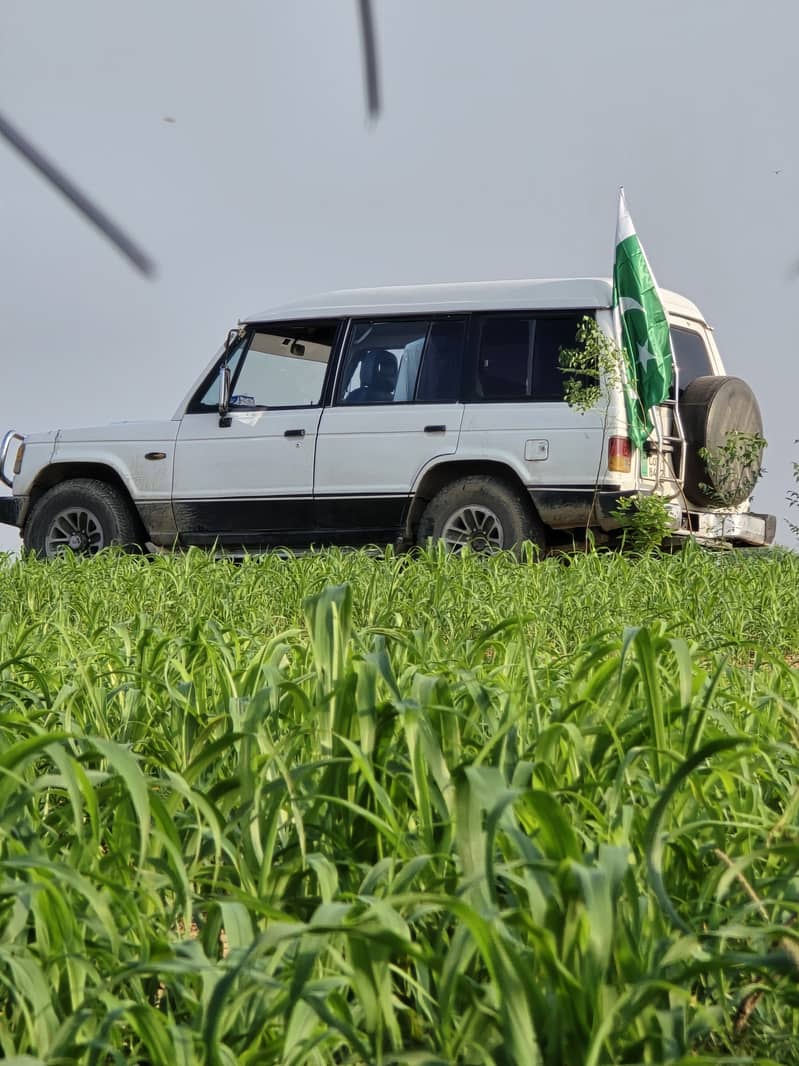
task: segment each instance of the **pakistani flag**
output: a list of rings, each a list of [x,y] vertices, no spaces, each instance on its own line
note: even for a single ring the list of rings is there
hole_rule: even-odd
[[[626,367],[625,397],[631,438],[635,447],[640,447],[653,429],[650,408],[668,398],[672,380],[672,358],[669,326],[655,280],[635,230],[621,188],[620,192],[613,278],[613,305],[619,315]]]

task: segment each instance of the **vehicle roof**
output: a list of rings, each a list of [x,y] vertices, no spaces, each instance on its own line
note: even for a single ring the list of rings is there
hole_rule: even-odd
[[[606,308],[611,307],[612,283],[610,278],[583,278],[522,279],[514,280],[446,283],[340,290],[317,295],[245,317],[241,322],[250,323],[328,317],[505,310],[556,310]],[[660,290],[668,309],[673,313],[702,320],[702,315],[691,301],[668,290]]]

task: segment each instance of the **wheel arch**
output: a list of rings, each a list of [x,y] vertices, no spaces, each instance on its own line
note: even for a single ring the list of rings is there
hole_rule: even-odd
[[[48,490],[65,481],[77,478],[84,478],[98,480],[110,485],[119,491],[137,522],[143,535],[147,537],[148,531],[126,484],[118,472],[111,466],[102,463],[66,461],[50,463],[41,470],[31,486],[26,512],[21,518],[20,528],[22,529],[34,506]]]
[[[405,538],[413,540],[424,510],[432,498],[447,485],[461,478],[476,475],[491,477],[515,491],[532,514],[540,521],[540,517],[530,495],[529,489],[524,484],[516,471],[510,466],[499,461],[467,459],[451,459],[439,462],[425,470],[420,478],[411,501],[405,523],[404,532]]]

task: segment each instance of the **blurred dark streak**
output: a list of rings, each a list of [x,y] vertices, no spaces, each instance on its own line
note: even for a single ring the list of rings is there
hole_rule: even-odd
[[[0,113],[0,136],[4,137],[35,169],[62,193],[89,221],[95,225],[142,274],[149,277],[153,276],[155,268],[152,260],[127,237],[112,220],[85,195],[18,130]]]
[[[364,58],[364,70],[366,86],[367,105],[370,118],[374,119],[378,117],[380,110],[376,43],[371,5],[371,0],[359,0],[360,13]]]

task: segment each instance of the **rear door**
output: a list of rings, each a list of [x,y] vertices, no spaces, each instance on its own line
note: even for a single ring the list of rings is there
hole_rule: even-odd
[[[669,313],[670,334],[678,375],[677,399],[678,403],[688,385],[698,377],[716,374],[717,371],[706,336],[706,327],[703,323]],[[652,491],[656,488],[667,495],[677,495],[681,490],[676,475],[680,467],[680,446],[674,441],[674,451],[659,455],[656,448],[657,434],[653,434],[651,447],[648,454],[644,453],[641,460],[641,479],[644,486]],[[673,437],[676,433],[673,411],[673,407],[666,405],[653,409],[653,416],[656,420],[663,438]],[[669,399],[674,401],[675,391],[673,384]]]
[[[465,316],[359,318],[351,322],[331,406],[323,410],[319,430],[314,481],[315,514],[319,539],[353,543],[394,538],[401,527],[416,477],[429,463],[456,450],[464,408],[460,398],[462,364],[467,321]]]

